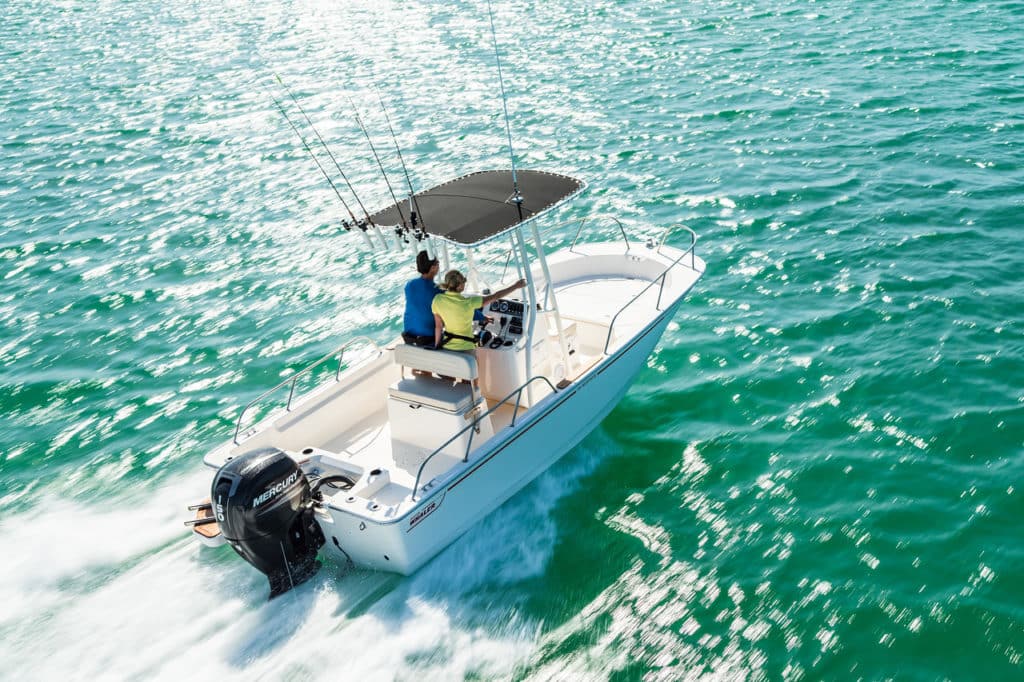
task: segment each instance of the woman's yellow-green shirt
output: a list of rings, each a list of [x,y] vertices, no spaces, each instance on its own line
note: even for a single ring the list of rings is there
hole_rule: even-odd
[[[442,318],[445,330],[451,333],[469,337],[473,337],[473,315],[475,310],[481,308],[483,304],[483,298],[479,296],[471,296],[465,297],[457,292],[445,292],[435,296],[431,305],[432,312]],[[447,350],[470,350],[476,347],[474,343],[461,339],[452,339],[443,347]]]

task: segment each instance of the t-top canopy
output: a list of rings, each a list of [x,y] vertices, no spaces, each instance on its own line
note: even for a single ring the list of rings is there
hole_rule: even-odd
[[[508,170],[492,170],[468,174],[414,195],[414,206],[417,210],[418,224],[430,234],[462,245],[473,245],[497,236],[520,223],[519,213],[512,199],[513,191],[512,173]],[[518,170],[516,174],[522,202],[522,221],[527,220],[573,196],[586,186],[582,181],[565,175],[536,170]],[[409,224],[410,216],[408,199],[370,215],[372,222],[379,225]]]

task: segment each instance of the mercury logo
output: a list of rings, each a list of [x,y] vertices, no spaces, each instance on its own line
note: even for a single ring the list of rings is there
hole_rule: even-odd
[[[297,471],[292,473],[289,477],[267,488],[262,494],[257,497],[253,498],[253,502],[252,507],[255,508],[279,494],[296,482],[298,478],[299,472]]]

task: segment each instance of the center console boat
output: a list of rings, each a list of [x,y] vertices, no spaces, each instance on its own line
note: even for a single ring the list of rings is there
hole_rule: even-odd
[[[489,318],[475,355],[358,338],[349,340],[254,400],[241,411],[233,436],[203,457],[213,476],[210,501],[196,527],[209,543],[213,522],[236,551],[268,576],[273,596],[312,576],[321,557],[406,575],[414,571],[565,454],[607,415],[631,385],[685,296],[703,274],[706,265],[695,253],[697,236],[683,225],[667,230],[661,240],[631,241],[616,219],[622,240],[579,244],[579,229],[571,245],[547,254],[537,221],[550,209],[582,190],[582,181],[554,173],[520,170],[516,179],[509,171],[487,171],[457,178],[412,197],[424,231],[414,248],[428,248],[448,269],[457,257],[469,271],[469,289],[484,290],[487,277],[474,252],[498,248],[507,255],[503,272],[493,275],[495,288],[522,277],[528,282],[520,297],[493,301],[484,312]],[[336,363],[336,371],[305,395],[295,396],[298,381],[326,363]],[[371,216],[376,226],[405,223],[400,203]]]

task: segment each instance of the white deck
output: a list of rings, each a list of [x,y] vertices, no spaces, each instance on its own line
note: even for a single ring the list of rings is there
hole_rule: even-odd
[[[577,282],[556,287],[556,294],[564,315],[573,319],[582,319],[603,325],[606,329],[614,316],[625,302],[637,295],[647,286],[648,281],[615,277],[606,277],[598,279]],[[647,295],[657,297],[657,289],[652,289]],[[614,304],[621,301],[619,305]]]
[[[419,467],[403,467],[396,462],[393,454],[391,432],[386,412],[382,410],[368,419],[360,428],[340,434],[334,439],[317,446],[320,449],[331,453],[366,470],[381,468],[389,471],[392,482],[373,497],[382,504],[394,506],[410,495]],[[500,404],[493,400],[486,401],[488,409],[493,409],[490,418],[495,432],[506,427],[511,423],[515,408],[513,404]],[[424,449],[427,454],[434,448],[425,443]],[[520,407],[518,412],[521,416],[527,412],[527,408]]]

